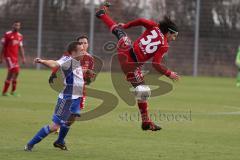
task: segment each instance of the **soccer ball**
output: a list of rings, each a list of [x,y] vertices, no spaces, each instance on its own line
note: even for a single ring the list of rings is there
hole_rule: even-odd
[[[149,86],[145,85],[140,85],[135,88],[135,93],[134,91],[136,99],[139,100],[146,100],[150,97],[151,93],[151,88],[150,90]]]

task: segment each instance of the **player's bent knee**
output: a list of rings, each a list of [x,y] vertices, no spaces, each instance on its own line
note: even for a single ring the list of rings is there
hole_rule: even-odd
[[[80,116],[79,114],[72,114],[66,122],[65,125],[70,126],[75,122],[76,118]]]
[[[123,37],[127,36],[127,35],[123,30],[122,28],[118,27],[117,27],[113,29],[112,32],[117,38],[119,40]]]
[[[151,95],[151,90],[149,86],[147,85],[138,85],[135,89],[135,96],[137,100],[146,101]]]
[[[71,126],[74,122],[75,121],[68,121],[64,124],[67,126]]]
[[[57,131],[60,127],[61,126],[55,123],[54,123],[50,125],[49,125],[51,133],[52,132],[53,132]]]

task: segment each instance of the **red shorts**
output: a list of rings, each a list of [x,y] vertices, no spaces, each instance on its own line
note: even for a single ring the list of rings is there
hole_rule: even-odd
[[[132,47],[131,40],[127,37],[122,37],[118,42],[117,49],[118,47],[118,59],[122,70],[126,76],[127,81],[129,81],[134,87],[140,84],[143,84],[144,82],[144,77],[141,70],[141,64],[137,63],[137,61],[136,57],[132,57],[136,55],[132,52]]]
[[[7,57],[5,58],[8,69],[8,71],[14,73],[18,73],[20,69],[18,62],[19,61],[14,60],[9,57]]]

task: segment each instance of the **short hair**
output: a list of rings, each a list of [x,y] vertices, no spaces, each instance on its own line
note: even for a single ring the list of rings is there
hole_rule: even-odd
[[[19,20],[15,20],[14,19],[13,24],[17,23],[21,23]]]
[[[79,41],[81,39],[87,39],[88,40],[89,39],[87,35],[81,35],[77,37],[76,40],[77,41]]]
[[[178,32],[178,28],[176,24],[169,18],[171,17],[166,16],[165,15],[163,20],[159,22],[159,27],[162,33],[165,34],[169,32],[172,34]]]
[[[72,54],[70,53],[77,50],[77,46],[80,45],[81,45],[81,43],[77,41],[72,41],[74,42],[70,42],[67,47],[67,48],[68,53]]]

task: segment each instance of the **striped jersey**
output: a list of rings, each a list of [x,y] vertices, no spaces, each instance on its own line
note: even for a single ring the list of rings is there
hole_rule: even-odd
[[[64,56],[56,62],[60,65],[60,69],[61,73],[64,83],[64,87],[62,91],[60,92],[59,97],[59,98],[64,99],[76,99],[83,96],[84,79],[83,78],[83,70],[81,66],[79,61],[76,60],[69,56]]]

